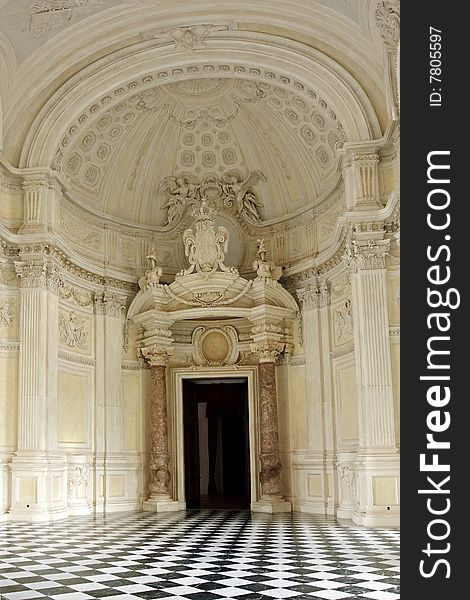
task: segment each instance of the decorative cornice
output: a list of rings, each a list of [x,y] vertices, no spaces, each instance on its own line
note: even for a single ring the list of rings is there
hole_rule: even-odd
[[[123,370],[140,371],[146,365],[144,364],[142,359],[142,363],[138,360],[132,361],[128,360],[130,361],[122,361],[121,363],[121,367]]]
[[[95,359],[94,359],[76,354],[71,353],[61,350],[59,350],[58,354],[58,358],[65,361],[81,365],[87,366],[94,367],[96,363]]]
[[[296,355],[290,357],[289,364],[292,366],[302,366],[306,364],[306,360],[304,355]]]
[[[333,358],[337,358],[354,352],[354,342],[355,341],[351,340],[350,341],[346,343],[336,347],[331,353],[331,357]]]
[[[15,352],[19,351],[20,345],[19,341],[0,341],[0,352]]]

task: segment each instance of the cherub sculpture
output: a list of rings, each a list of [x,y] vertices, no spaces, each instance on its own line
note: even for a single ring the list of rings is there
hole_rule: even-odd
[[[258,208],[264,206],[257,198],[255,193],[252,187],[261,181],[265,182],[266,178],[262,172],[257,170],[249,174],[244,181],[240,176],[232,173],[224,178],[224,190],[229,200],[233,198],[238,213],[253,221],[260,221],[261,219],[258,212]]]
[[[163,195],[164,199],[161,206],[167,209],[167,225],[170,225],[180,219],[188,203],[196,201],[198,192],[200,186],[192,182],[186,177],[176,177],[169,176],[162,180],[158,187],[158,192]]]

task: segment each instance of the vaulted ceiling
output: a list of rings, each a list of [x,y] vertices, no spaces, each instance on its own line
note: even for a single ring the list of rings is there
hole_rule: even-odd
[[[342,143],[379,138],[388,119],[384,90],[384,45],[375,23],[375,2],[371,0],[261,0],[257,2],[218,0],[36,0],[0,0],[0,107],[4,157],[14,166],[28,169],[47,168],[60,174],[77,204],[121,222],[160,228],[166,224],[159,184],[167,176],[182,176],[197,182],[208,176],[220,178],[232,173],[243,179],[252,171],[261,171],[267,179],[256,186],[262,221],[272,221],[318,203],[337,185]]]

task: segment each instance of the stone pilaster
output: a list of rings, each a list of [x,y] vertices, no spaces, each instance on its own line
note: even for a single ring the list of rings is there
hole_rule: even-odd
[[[15,266],[20,282],[20,343],[18,421],[18,449],[12,461],[12,500],[10,514],[10,519],[36,521],[57,519],[67,516],[66,499],[66,467],[65,456],[59,453],[57,445],[57,348],[58,326],[58,276],[57,267],[46,253],[40,249],[36,252],[22,252]]]
[[[281,473],[282,469],[279,446],[279,432],[275,365],[277,358],[285,349],[284,332],[281,325],[264,321],[258,321],[252,329],[254,342],[251,347],[252,352],[258,354],[259,366],[259,414],[260,446],[260,475],[261,497],[257,502],[253,503],[252,510],[256,512],[291,512],[291,503],[285,500],[282,495]]]
[[[365,211],[381,208],[379,188],[378,171],[379,156],[377,147],[366,145],[362,146],[350,145],[347,149],[344,164],[343,173],[343,177],[345,181],[346,203],[347,210],[352,211],[356,211],[360,210]]]
[[[55,227],[57,222],[59,201],[62,193],[58,182],[46,174],[42,175],[37,173],[26,176],[23,181],[24,199],[23,225],[20,231],[27,233],[38,232],[50,230]]]
[[[331,314],[330,310],[331,296],[329,288],[323,280],[319,285],[319,311],[320,333],[320,351],[322,359],[322,387],[323,391],[322,404],[322,411],[324,422],[323,432],[324,448],[324,485],[326,512],[332,515],[336,514],[336,508],[338,504],[338,493],[336,477],[336,466],[337,454],[335,428],[334,393],[331,354],[332,349],[330,333],[330,322]]]
[[[376,25],[384,44],[384,70],[386,99],[388,112],[391,119],[396,120],[399,118],[400,105],[400,71],[399,73],[400,63],[399,61],[400,53],[399,47],[400,43],[400,4],[399,0],[378,0],[375,12]]]
[[[124,314],[126,303],[126,298],[113,292],[96,292],[94,302],[95,324],[95,434],[94,503],[97,511],[117,511],[135,508],[135,500],[129,500],[126,495],[128,472],[128,465],[123,449],[123,418],[121,370]]]
[[[357,484],[357,504],[352,519],[359,524],[370,525],[399,523],[399,500],[398,487],[399,459],[395,441],[395,433],[389,329],[387,306],[386,268],[385,259],[389,249],[389,241],[373,235],[369,240],[357,235],[350,245],[348,260],[351,276],[353,300],[354,335],[358,389],[359,445],[356,462]]]
[[[302,289],[296,291],[302,306],[302,311],[304,338],[305,363],[308,416],[308,444],[306,462],[308,468],[297,471],[298,485],[304,489],[308,489],[308,482],[304,479],[312,477],[320,484],[315,486],[319,495],[309,496],[301,508],[310,512],[322,514],[326,513],[326,506],[328,487],[325,450],[326,446],[325,433],[325,427],[324,362],[330,360],[329,352],[325,357],[322,352],[323,340],[323,311],[329,303],[329,292],[325,283],[314,281]]]
[[[150,482],[149,486],[150,498],[144,502],[143,508],[147,511],[163,512],[179,510],[179,503],[173,500],[171,494],[171,474],[169,465],[170,461],[168,433],[168,418],[166,384],[166,372],[168,360],[172,352],[172,348],[155,346],[155,345],[142,348],[142,353],[150,367],[151,375],[151,421]]]

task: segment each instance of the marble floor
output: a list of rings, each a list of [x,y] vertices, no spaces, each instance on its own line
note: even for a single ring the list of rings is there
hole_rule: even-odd
[[[0,599],[11,600],[42,598],[76,600],[92,598],[123,599],[208,600],[239,598],[243,600],[303,599],[310,598],[333,600],[360,598],[375,600],[395,600],[399,598],[399,534],[397,530],[384,528],[368,529],[338,523],[332,518],[302,514],[266,515],[234,510],[197,510],[184,512],[160,514],[144,513],[119,513],[106,516],[76,517],[49,524],[4,523],[0,525]]]

